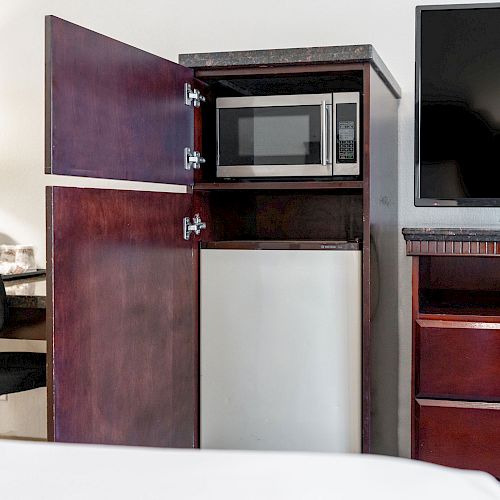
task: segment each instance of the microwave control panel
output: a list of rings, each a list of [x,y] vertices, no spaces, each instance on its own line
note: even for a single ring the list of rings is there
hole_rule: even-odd
[[[355,120],[337,120],[337,161],[341,162],[345,161],[347,162],[356,160],[355,141]],[[344,106],[350,106],[348,105],[340,105],[337,107]]]
[[[333,94],[334,106],[334,158],[333,175],[359,175],[360,171],[359,164],[359,93],[355,92],[342,93]]]

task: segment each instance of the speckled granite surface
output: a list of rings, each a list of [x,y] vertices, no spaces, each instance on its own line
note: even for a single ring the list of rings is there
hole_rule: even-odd
[[[496,228],[481,229],[477,228],[403,228],[402,232],[405,240],[410,241],[479,241],[483,242],[494,241],[500,241],[500,224],[497,230]]]
[[[372,45],[367,44],[363,45],[329,46],[317,47],[242,51],[182,54],[179,55],[179,63],[186,67],[199,68],[207,67],[216,68],[235,66],[269,66],[308,63],[355,63],[370,62],[377,72],[397,97],[401,97],[401,88],[388,69]]]
[[[40,276],[38,277],[8,281],[4,282],[7,295],[7,303],[10,308],[29,308],[46,309],[46,276]]]

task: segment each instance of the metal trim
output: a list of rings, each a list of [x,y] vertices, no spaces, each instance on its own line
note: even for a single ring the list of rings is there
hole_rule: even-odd
[[[332,111],[332,153],[333,175],[359,175],[361,162],[360,157],[360,92],[337,92],[333,94]],[[356,104],[356,155],[357,161],[354,163],[337,163],[336,158],[336,124],[336,104]]]
[[[324,101],[328,104],[332,104],[332,94],[308,94],[286,95],[260,96],[248,96],[238,97],[216,98],[216,109],[235,108],[266,107],[294,106],[313,105],[320,105]]]
[[[325,176],[332,176],[332,164],[325,165],[309,164],[307,165],[231,165],[217,166],[217,177],[233,178],[244,177],[302,177]]]

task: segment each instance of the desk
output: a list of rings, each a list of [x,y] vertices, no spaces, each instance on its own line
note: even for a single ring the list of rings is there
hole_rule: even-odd
[[[46,280],[45,275],[31,278],[8,281],[4,282],[7,295],[7,303],[9,307],[9,318],[7,323],[4,328],[0,331],[0,338],[34,340],[46,340]]]

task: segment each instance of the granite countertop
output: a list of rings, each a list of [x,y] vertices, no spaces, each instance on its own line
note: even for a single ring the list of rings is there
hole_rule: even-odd
[[[271,66],[310,63],[318,64],[339,63],[360,63],[369,62],[389,87],[396,97],[401,98],[401,88],[380,57],[373,46],[369,44],[363,45],[328,46],[318,47],[240,51],[184,54],[179,54],[179,64],[196,69],[209,67],[213,68],[251,66]]]
[[[482,242],[500,242],[500,226],[497,228],[424,228],[403,228],[402,233],[406,241],[449,241]]]
[[[7,295],[7,303],[10,308],[27,308],[46,309],[46,276],[38,276],[30,278],[5,281],[4,283]]]

